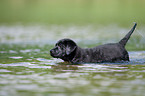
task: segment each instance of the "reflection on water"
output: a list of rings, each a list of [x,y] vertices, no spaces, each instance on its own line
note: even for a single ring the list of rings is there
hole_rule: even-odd
[[[142,96],[144,95],[145,85],[145,51],[131,51],[130,53],[129,51],[131,61],[129,62],[116,63],[92,64],[94,63],[88,64],[82,64],[76,65],[74,64],[62,63],[63,61],[59,59],[55,59],[53,58],[49,59],[43,58],[29,58],[30,62],[23,62],[4,64],[0,64],[0,94],[3,96],[25,96],[23,95],[36,96],[48,95],[55,96],[88,96],[93,95],[91,96],[102,95],[112,95],[117,96],[115,95],[124,96],[131,96],[135,95]],[[23,58],[17,57],[10,58],[13,59],[21,59]],[[37,61],[33,62],[31,61],[32,59],[36,59]],[[22,52],[28,53],[30,51],[25,51]],[[4,52],[0,52],[4,54],[6,53]]]

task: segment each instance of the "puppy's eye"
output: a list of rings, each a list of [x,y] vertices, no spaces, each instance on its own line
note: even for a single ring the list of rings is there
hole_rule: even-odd
[[[56,46],[61,47],[63,45],[61,44],[56,44]]]
[[[64,50],[65,46],[61,44],[60,47],[62,50],[63,48]]]

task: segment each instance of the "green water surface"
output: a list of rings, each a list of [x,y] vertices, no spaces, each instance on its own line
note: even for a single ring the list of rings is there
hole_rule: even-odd
[[[0,0],[0,96],[145,96],[145,26],[145,0]],[[49,53],[49,50],[54,47],[55,43],[60,39],[66,38],[70,38],[74,40],[80,47],[87,48],[93,47],[102,44],[118,42],[122,38],[124,37],[134,24],[133,21],[138,23],[137,27],[135,31],[128,42],[126,48],[129,52],[130,62],[114,63],[104,63],[78,64],[71,64],[64,62],[60,59],[52,58]]]
[[[74,64],[64,63],[62,60],[53,58],[49,55],[49,50],[54,46],[47,44],[42,45],[36,44],[1,44],[0,51],[0,96],[57,96],[112,96],[144,96],[145,84],[145,51],[129,51],[130,57],[130,62],[114,63],[108,63],[100,64],[102,63],[90,64],[78,64],[80,65]]]
[[[0,84],[0,96],[144,96],[145,84],[145,41],[144,37],[145,35],[144,31],[144,27],[139,26],[135,31],[128,42],[126,47],[129,52],[130,58],[130,62],[110,63],[103,63],[79,64],[71,64],[64,62],[60,59],[52,58],[50,55],[49,50],[54,47],[55,43],[60,39],[65,38],[70,38],[74,40],[80,47],[87,48],[93,47],[102,44],[108,43],[117,42],[127,34],[133,24],[131,24],[129,28],[120,27],[116,24],[104,26],[89,25],[85,26],[68,25],[44,25],[46,26],[38,25],[23,25],[13,25],[9,26],[3,25],[0,26]]]

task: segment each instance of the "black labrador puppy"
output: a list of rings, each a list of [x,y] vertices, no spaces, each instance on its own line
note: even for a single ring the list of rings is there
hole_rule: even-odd
[[[117,43],[111,43],[98,46],[97,47],[84,49],[77,46],[77,45],[73,40],[69,39],[62,39],[57,42],[54,48],[50,50],[50,53],[52,57],[56,58],[60,58],[64,60],[72,63],[95,63],[108,62],[125,61],[129,61],[129,56],[127,50],[126,51],[125,46],[131,35],[135,29],[137,24],[135,23],[133,27],[123,39],[122,39]]]

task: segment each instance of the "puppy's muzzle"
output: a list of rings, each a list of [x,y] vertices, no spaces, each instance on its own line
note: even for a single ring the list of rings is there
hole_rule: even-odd
[[[53,58],[54,56],[54,49],[51,49],[50,52],[50,54]]]

